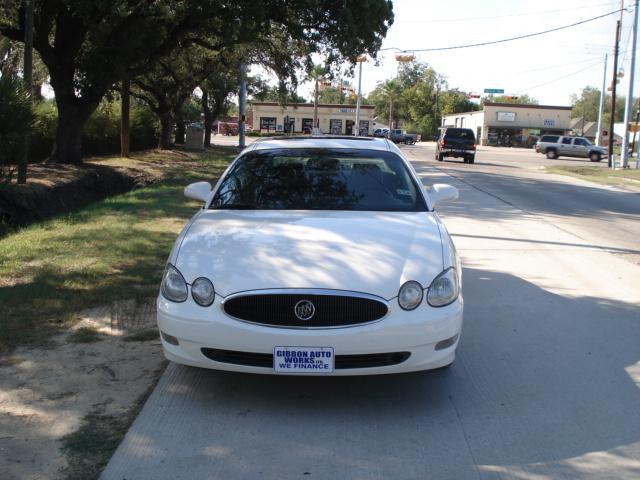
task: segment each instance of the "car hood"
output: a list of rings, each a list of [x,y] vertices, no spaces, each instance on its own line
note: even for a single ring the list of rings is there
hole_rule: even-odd
[[[315,288],[348,290],[369,293],[388,299],[396,296],[400,285],[409,280],[416,280],[426,288],[443,269],[442,250],[438,221],[433,213],[425,212],[400,213],[396,212],[321,212],[205,210],[195,219],[186,233],[179,248],[175,264],[189,284],[200,275],[210,278],[214,283],[217,293],[223,296],[246,290],[281,288]]]

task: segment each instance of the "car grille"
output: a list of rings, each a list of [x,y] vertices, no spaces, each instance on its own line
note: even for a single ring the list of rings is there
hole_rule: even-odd
[[[320,328],[337,327],[361,324],[378,320],[384,317],[388,311],[388,307],[385,301],[376,297],[360,294],[308,294],[297,292],[295,293],[273,293],[251,294],[236,296],[225,300],[223,306],[225,313],[237,319],[270,326],[301,328]],[[305,301],[313,303],[314,313],[309,319],[301,319],[296,314],[296,306]]]
[[[407,360],[411,356],[410,352],[392,352],[388,353],[361,354],[355,355],[336,355],[335,360],[335,369],[347,369],[370,368],[397,365]],[[208,358],[218,362],[238,365],[273,368],[273,354],[269,354],[215,349],[211,348],[202,348],[201,351]]]

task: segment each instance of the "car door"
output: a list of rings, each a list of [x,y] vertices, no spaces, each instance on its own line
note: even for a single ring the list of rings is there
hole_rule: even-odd
[[[584,158],[588,157],[589,149],[586,141],[582,138],[574,138],[573,144],[574,156],[578,157],[582,157]]]
[[[561,137],[559,147],[559,155],[573,156],[572,144],[572,140],[574,140],[570,137]]]

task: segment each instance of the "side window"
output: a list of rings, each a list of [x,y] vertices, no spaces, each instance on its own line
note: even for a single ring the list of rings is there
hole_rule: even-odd
[[[585,146],[587,145],[586,141],[584,139],[580,138],[576,138],[574,141],[574,145]]]
[[[570,145],[572,141],[572,138],[568,137],[564,137],[561,143],[565,145]]]

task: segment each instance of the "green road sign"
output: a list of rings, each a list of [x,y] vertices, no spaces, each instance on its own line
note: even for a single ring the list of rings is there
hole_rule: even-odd
[[[504,89],[484,89],[484,93],[493,94],[502,94],[504,93]]]

